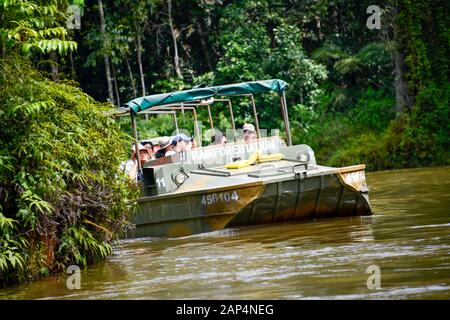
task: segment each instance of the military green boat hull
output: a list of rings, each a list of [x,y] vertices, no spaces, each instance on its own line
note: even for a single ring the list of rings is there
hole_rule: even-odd
[[[138,198],[139,210],[132,221],[137,227],[129,237],[176,237],[219,230],[227,228],[308,219],[366,215],[373,214],[369,202],[364,170],[364,165],[341,168],[317,166],[301,169],[297,164],[286,161],[278,161],[267,168],[267,164],[260,164],[233,171],[230,176],[221,176],[222,168],[217,175],[210,171],[192,170],[189,177],[190,183],[169,194]]]

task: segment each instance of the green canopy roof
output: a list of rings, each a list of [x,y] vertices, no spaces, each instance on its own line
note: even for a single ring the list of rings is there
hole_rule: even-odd
[[[216,96],[228,96],[246,94],[262,93],[272,91],[280,94],[287,88],[287,83],[281,80],[275,79],[270,80],[266,80],[240,83],[220,86],[200,88],[194,88],[194,89],[154,95],[147,96],[134,99],[124,105],[125,107],[129,107],[136,113],[153,107],[177,103],[191,102]]]

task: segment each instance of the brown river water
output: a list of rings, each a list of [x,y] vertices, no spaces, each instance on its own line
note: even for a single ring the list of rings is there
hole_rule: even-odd
[[[182,238],[162,239],[139,239],[122,241],[115,247],[113,255],[105,261],[81,271],[80,288],[69,290],[66,285],[68,274],[44,278],[32,284],[0,290],[0,299],[450,299],[450,167],[440,167],[367,173],[367,178],[374,215],[369,217],[336,218],[332,219],[267,225],[227,230]],[[379,267],[379,273],[373,270]]]

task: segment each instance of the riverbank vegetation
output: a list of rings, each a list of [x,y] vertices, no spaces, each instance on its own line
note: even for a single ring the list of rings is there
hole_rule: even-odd
[[[6,9],[8,20],[2,22],[3,49],[0,61],[0,280],[0,286],[28,281],[53,272],[64,272],[69,265],[75,264],[81,267],[102,259],[111,253],[111,244],[127,226],[127,217],[130,213],[135,192],[119,174],[118,169],[120,162],[128,156],[125,147],[129,142],[116,123],[104,113],[111,108],[95,101],[69,80],[52,81],[36,69],[36,61],[45,63],[44,57],[46,52],[58,52],[62,58],[76,44],[65,39],[68,32],[56,24],[60,12],[56,3],[40,7],[31,2],[22,2],[18,5],[2,1],[1,5]]]
[[[118,106],[138,96],[191,88],[197,85],[218,85],[235,82],[280,78],[289,83],[287,98],[294,143],[306,143],[312,146],[320,163],[337,166],[365,163],[370,170],[449,164],[450,141],[449,72],[450,42],[450,3],[443,0],[434,1],[386,0],[375,3],[381,9],[379,28],[369,28],[377,11],[367,11],[374,1],[323,0],[319,1],[219,0],[0,0],[0,70],[0,285],[25,281],[39,275],[61,270],[69,264],[87,265],[106,256],[111,251],[110,242],[125,228],[135,191],[117,176],[118,163],[128,157],[126,133],[103,113],[113,105]],[[278,111],[271,108],[271,97],[261,97],[257,104],[261,128],[284,128]],[[174,129],[170,116],[162,116],[149,121],[145,133],[151,136],[169,135]],[[251,120],[250,100],[235,104],[236,121],[238,125]],[[228,112],[214,111],[220,130],[230,126]],[[192,122],[187,113],[179,120],[181,128]],[[208,117],[203,109],[200,118],[206,122]]]

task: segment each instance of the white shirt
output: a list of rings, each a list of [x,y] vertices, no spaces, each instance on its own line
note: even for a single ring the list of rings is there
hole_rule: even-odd
[[[120,171],[123,172],[127,175],[128,175],[132,168],[135,164],[136,163],[132,160],[130,159],[126,161],[121,163],[120,166]]]
[[[165,155],[166,156],[171,156],[176,154],[178,153],[172,150],[170,150],[166,152]]]

